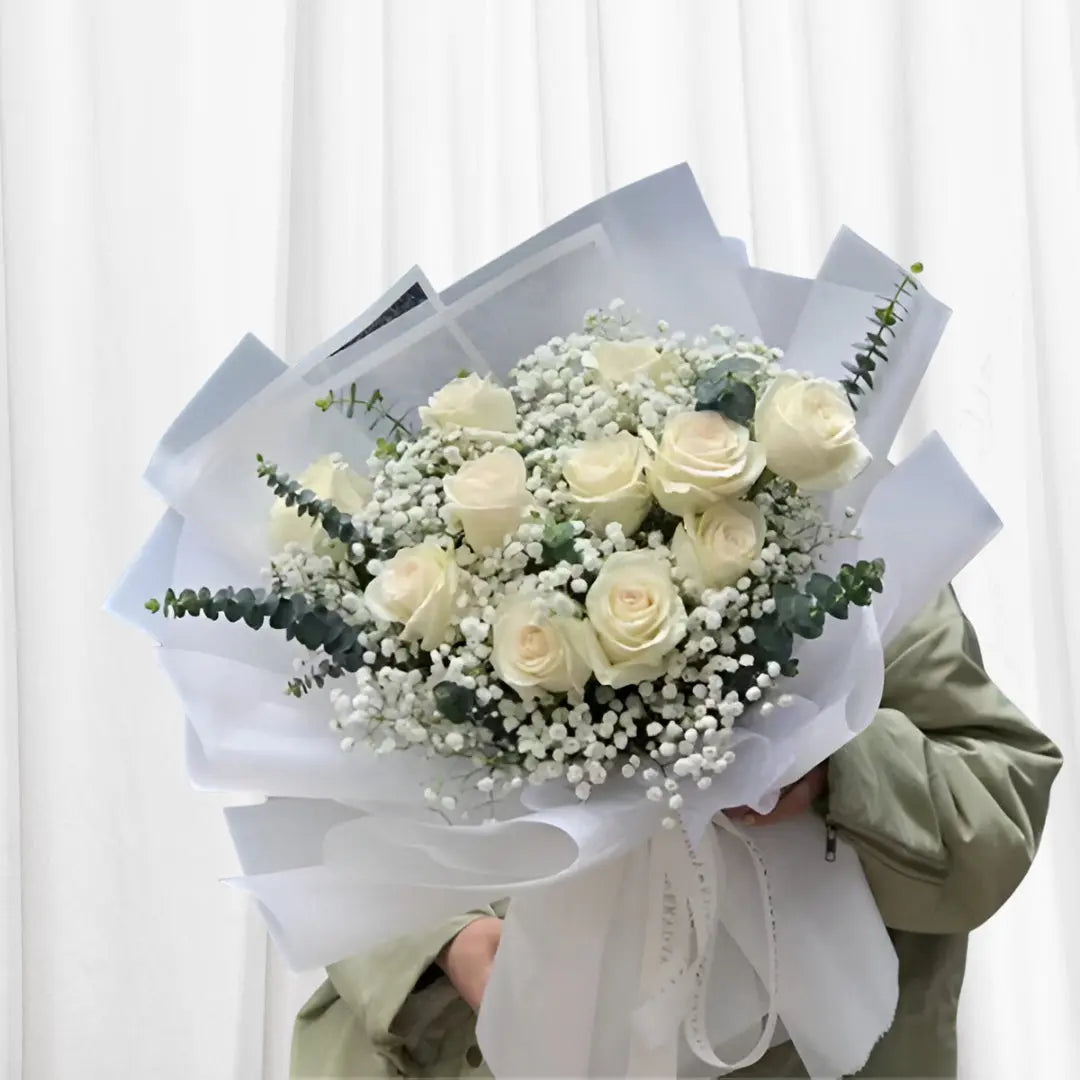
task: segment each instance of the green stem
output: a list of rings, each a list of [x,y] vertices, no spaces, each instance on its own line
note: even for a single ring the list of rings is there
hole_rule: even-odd
[[[886,333],[894,340],[898,331],[894,328],[902,322],[908,309],[901,302],[900,297],[908,295],[908,289],[917,290],[918,286],[913,275],[922,271],[922,263],[913,263],[910,273],[904,273],[892,296],[883,308],[876,308],[870,320],[874,329],[867,333],[865,341],[856,347],[861,350],[856,355],[857,364],[844,364],[851,376],[840,381],[850,404],[855,410],[857,397],[865,392],[859,381],[866,382],[868,389],[873,387],[873,374],[877,365],[877,359],[888,361],[886,350],[887,344]]]
[[[353,418],[357,406],[362,407],[367,414],[375,413],[375,417],[371,425],[372,429],[381,421],[389,424],[392,432],[409,439],[414,434],[402,418],[396,417],[383,404],[384,398],[380,390],[376,389],[368,399],[357,398],[357,383],[350,383],[348,398],[336,397],[332,389],[326,398],[317,399],[315,405],[325,412],[335,405],[343,407],[347,418]]]

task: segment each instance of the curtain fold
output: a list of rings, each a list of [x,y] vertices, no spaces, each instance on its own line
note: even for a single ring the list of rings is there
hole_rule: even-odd
[[[1007,530],[957,583],[998,682],[1075,758],[1080,690],[1071,666],[1080,644],[1080,566],[1070,555],[1080,524],[1074,477],[1080,462],[1080,380],[1072,329],[1080,267],[1080,14],[1071,0],[774,0],[193,0],[181,5],[131,0],[3,0],[0,4],[0,813],[0,997],[3,1080],[130,1076],[242,1080],[286,1077],[291,1017],[318,976],[286,973],[244,900],[216,882],[236,869],[215,798],[189,791],[183,774],[182,718],[145,640],[101,614],[99,604],[161,510],[138,477],[162,428],[247,329],[291,360],[342,325],[414,261],[442,285],[603,191],[687,158],[722,232],[745,237],[757,262],[811,274],[842,223],[904,261],[924,260],[927,282],[956,314],[897,445],[901,453],[938,428],[1004,518]],[[1080,791],[1069,767],[1060,783],[1042,856],[1012,904],[974,939],[961,1028],[964,1076],[986,1080],[1062,1070],[1080,1049],[1072,1022],[1080,1010],[1080,936],[1065,898],[1080,892],[1080,870],[1068,826],[1080,813]]]
[[[3,1037],[0,1041],[0,1068],[4,1077],[19,1077],[22,1069],[23,971],[22,944],[21,815],[17,613],[14,534],[13,530],[14,498],[12,470],[13,446],[10,418],[9,356],[6,313],[7,301],[4,255],[4,221],[5,217],[3,145],[0,141],[0,1014],[3,1018]]]

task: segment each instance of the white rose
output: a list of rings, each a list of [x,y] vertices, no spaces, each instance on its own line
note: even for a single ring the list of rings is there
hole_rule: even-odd
[[[312,463],[305,472],[296,478],[303,488],[311,490],[322,499],[329,499],[342,513],[351,515],[359,513],[369,501],[372,491],[371,481],[353,471],[339,454],[329,454]],[[280,497],[272,506],[270,516],[270,543],[275,553],[283,550],[290,541],[319,553],[340,559],[346,554],[344,545],[337,541],[331,541],[322,527],[309,515],[299,516],[295,507],[288,507]]]
[[[516,530],[532,501],[526,486],[526,466],[520,454],[509,447],[500,447],[495,450],[462,465],[453,476],[445,478],[444,485],[448,505],[462,525],[467,542],[476,551],[499,546]]]
[[[471,373],[466,376],[456,378],[432,395],[427,406],[420,406],[419,413],[423,426],[442,432],[461,430],[477,441],[505,442],[517,433],[517,416],[514,401],[509,390],[495,385],[487,378]]]
[[[453,551],[447,551],[431,542],[399,550],[384,566],[365,589],[365,601],[370,611],[381,621],[404,624],[400,636],[404,641],[419,641],[423,650],[432,650],[444,643],[455,607],[461,573],[457,565]]]
[[[589,660],[600,683],[617,688],[658,677],[665,670],[668,655],[686,634],[686,614],[682,600],[672,582],[668,563],[652,551],[616,552],[606,559],[586,597],[586,609],[595,634],[595,644],[586,642],[590,649]]]
[[[601,532],[610,522],[618,522],[627,536],[631,534],[641,525],[653,501],[643,475],[649,459],[643,443],[639,438],[627,432],[621,432],[614,437],[584,442],[572,451],[563,465],[563,476],[576,503],[593,527]]]
[[[630,341],[596,341],[589,350],[595,362],[595,366],[602,381],[607,385],[616,387],[631,382],[636,375],[648,375],[658,386],[669,379],[679,359],[676,353],[662,350],[653,339],[641,338]]]
[[[748,429],[713,411],[688,411],[668,417],[659,447],[645,428],[642,433],[647,444],[652,443],[654,458],[648,470],[649,482],[657,502],[668,512],[682,516],[698,513],[722,497],[740,495],[752,486],[765,467],[766,459],[762,448],[750,438]]]
[[[582,689],[593,672],[586,657],[592,646],[590,642],[595,636],[591,626],[584,620],[550,614],[533,596],[515,595],[504,600],[497,610],[493,626],[492,666],[500,679],[526,697],[533,696],[539,689],[559,694]]]
[[[686,517],[672,537],[671,548],[677,566],[704,588],[720,588],[734,583],[760,555],[764,544],[766,528],[764,516],[755,504],[742,500],[724,499],[710,506],[699,515]]]
[[[857,437],[855,414],[839,385],[826,379],[809,379],[785,371],[773,379],[757,406],[754,420],[755,436],[764,448],[768,466],[773,472],[808,491],[827,491],[836,489],[854,479],[871,461],[871,454]]]

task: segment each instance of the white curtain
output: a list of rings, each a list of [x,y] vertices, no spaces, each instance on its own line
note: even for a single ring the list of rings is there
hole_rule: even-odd
[[[185,786],[179,710],[145,640],[100,613],[102,600],[160,511],[138,476],[163,426],[248,328],[289,359],[330,334],[415,260],[442,285],[600,192],[682,159],[691,161],[722,232],[744,236],[761,264],[809,273],[844,222],[902,260],[923,259],[927,284],[957,312],[901,440],[904,449],[929,428],[940,429],[1006,521],[1006,531],[958,583],[998,682],[1076,759],[1079,689],[1071,660],[1080,650],[1079,514],[1074,477],[1080,462],[1080,370],[1073,339],[1080,270],[1080,14],[1072,0],[464,0],[0,0],[0,768],[3,823],[0,845],[0,1067],[4,1080],[284,1078],[292,1015],[315,980],[286,974],[242,899],[216,881],[236,870],[216,801]],[[984,1080],[1062,1074],[1075,1064],[1080,997],[1080,931],[1071,915],[1080,875],[1071,826],[1080,811],[1080,792],[1070,768],[1060,782],[1043,852],[1016,899],[974,939],[961,1028],[964,1076]]]

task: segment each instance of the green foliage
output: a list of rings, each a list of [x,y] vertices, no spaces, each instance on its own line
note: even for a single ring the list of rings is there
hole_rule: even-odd
[[[904,274],[892,297],[878,297],[884,304],[875,308],[872,317],[868,317],[871,327],[864,341],[855,345],[857,351],[854,361],[845,361],[842,366],[849,372],[849,377],[840,380],[852,407],[856,408],[856,398],[874,387],[874,373],[879,361],[888,362],[887,348],[892,339],[896,338],[897,328],[904,318],[908,310],[900,299],[914,293],[919,288],[914,277],[923,270],[923,263],[917,262],[911,265],[910,272]]]
[[[285,691],[289,695],[299,698],[311,691],[313,687],[323,688],[327,679],[339,677],[345,672],[331,660],[326,658],[321,658],[311,671],[290,680]]]
[[[444,681],[435,685],[432,690],[435,707],[442,716],[453,723],[463,723],[471,718],[476,704],[475,692],[456,683]]]
[[[545,567],[552,567],[561,562],[572,564],[580,563],[581,557],[574,543],[575,533],[571,522],[549,523],[545,526],[542,540],[543,552],[542,560]]]
[[[882,559],[842,565],[835,578],[820,572],[812,574],[802,588],[787,584],[778,584],[773,594],[777,609],[754,623],[756,647],[766,661],[775,661],[783,666],[795,663],[792,659],[795,637],[813,639],[822,635],[826,616],[844,620],[848,617],[850,605],[867,606],[872,602],[873,594],[882,592],[882,577],[886,568]]]
[[[762,616],[754,625],[757,645],[767,660],[783,663],[791,659],[794,643],[794,636],[791,630],[783,624],[777,614]]]
[[[697,400],[696,410],[719,412],[733,422],[746,426],[752,421],[756,406],[756,396],[752,387],[726,370],[722,370],[722,365],[717,365],[704,372],[698,380],[695,390]]]
[[[840,587],[847,602],[860,606],[867,606],[872,602],[873,594],[883,592],[882,579],[885,569],[884,561],[880,559],[869,561],[860,561],[854,565],[844,564],[840,569],[837,576],[837,583]]]
[[[790,585],[780,584],[774,591],[776,606],[775,614],[780,624],[796,636],[811,639],[819,637],[823,631],[825,612],[817,603],[814,597]]]
[[[388,424],[390,436],[396,440],[411,438],[415,434],[401,417],[393,415],[386,404],[386,399],[379,389],[374,390],[370,397],[366,399],[358,397],[357,382],[352,382],[349,387],[348,396],[336,395],[332,388],[325,397],[316,400],[315,405],[324,413],[334,406],[343,408],[346,417],[352,419],[359,407],[369,419],[369,427],[372,431],[381,424]]]
[[[338,540],[349,547],[356,542],[365,543],[365,537],[352,522],[350,516],[342,513],[330,500],[320,499],[318,495],[309,489],[302,488],[298,481],[291,479],[288,474],[279,471],[276,465],[266,461],[261,454],[257,456],[259,477],[264,479],[277,496],[302,517],[306,515],[316,520],[331,539]]]
[[[822,573],[813,573],[806,584],[806,591],[815,601],[819,608],[831,616],[842,620],[848,618],[848,607],[849,601],[840,582]]]
[[[230,622],[242,621],[253,629],[260,629],[265,622],[272,629],[284,630],[287,640],[294,639],[311,651],[323,649],[327,655],[314,674],[291,682],[288,692],[299,696],[297,682],[309,689],[312,684],[322,686],[325,678],[359,670],[362,663],[363,647],[358,644],[359,628],[346,622],[341,615],[320,604],[314,604],[301,594],[286,594],[258,589],[225,587],[212,594],[209,589],[184,589],[178,593],[170,588],[161,601],[152,598],[145,605],[148,610],[177,618],[199,616],[212,620],[222,616]]]
[[[738,374],[754,374],[762,371],[762,360],[758,357],[742,354],[737,354],[723,357],[703,372],[702,377],[709,376],[713,378],[718,378],[723,375]]]
[[[383,437],[377,437],[375,456],[380,460],[396,459],[400,457],[400,453],[397,442]]]

